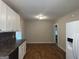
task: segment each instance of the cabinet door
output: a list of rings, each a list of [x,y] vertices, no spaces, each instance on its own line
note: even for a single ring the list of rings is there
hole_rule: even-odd
[[[16,12],[16,31],[21,31],[21,25],[20,21],[20,17]]]
[[[7,31],[16,31],[16,15],[14,11],[9,7],[7,7]]]
[[[12,31],[13,30],[12,26],[13,28],[13,17],[14,19],[12,12],[12,11],[7,5],[7,16],[6,27],[7,31]]]
[[[6,4],[4,2],[0,1],[0,30],[2,31],[6,31]]]
[[[2,15],[1,8],[2,10],[1,0],[0,3],[0,31],[2,31]]]
[[[16,12],[14,11],[12,11],[12,17],[13,15],[12,23],[13,21],[12,26],[12,30],[15,31],[16,31]]]
[[[20,17],[16,12],[11,9],[12,8],[7,7],[7,31],[19,31],[20,29]]]
[[[19,59],[23,59],[23,46],[22,44],[19,48]]]
[[[25,54],[26,54],[26,40],[24,43],[20,45],[19,50],[19,59],[23,59]]]
[[[17,15],[17,13],[13,11],[12,13],[13,15],[13,20],[12,18],[13,24],[13,30],[16,31],[20,31],[21,27],[20,26],[20,17],[18,13]]]
[[[27,54],[26,53],[26,40],[23,44],[23,55]]]
[[[2,1],[0,0],[0,32],[5,31],[21,31],[20,18],[19,14],[18,14],[14,11],[7,5]]]

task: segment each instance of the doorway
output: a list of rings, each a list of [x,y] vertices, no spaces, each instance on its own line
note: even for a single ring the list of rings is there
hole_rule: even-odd
[[[58,45],[58,24],[55,24],[54,27],[54,39],[56,44]]]

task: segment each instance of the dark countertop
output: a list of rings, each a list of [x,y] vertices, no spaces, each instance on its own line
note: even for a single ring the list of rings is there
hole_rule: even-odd
[[[26,40],[24,39],[20,40],[17,40],[10,42],[9,41],[5,44],[1,44],[0,42],[0,57],[4,57],[8,56],[18,47]]]

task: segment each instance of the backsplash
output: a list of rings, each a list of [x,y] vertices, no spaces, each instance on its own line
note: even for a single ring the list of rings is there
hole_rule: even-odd
[[[14,43],[16,39],[15,38],[15,32],[1,32],[0,35],[0,45],[6,44],[10,44]]]

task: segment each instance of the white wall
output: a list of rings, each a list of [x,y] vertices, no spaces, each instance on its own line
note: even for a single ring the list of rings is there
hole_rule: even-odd
[[[66,23],[69,22],[79,20],[79,10],[76,11],[71,13],[65,16],[60,18],[60,19],[57,20],[59,21],[54,22],[58,24],[59,28],[59,41],[58,46],[64,50],[65,52],[66,50]]]
[[[26,21],[25,24],[25,38],[27,39],[27,43],[53,43],[54,42],[52,32],[53,22],[51,21],[41,21],[37,20],[39,21]]]

